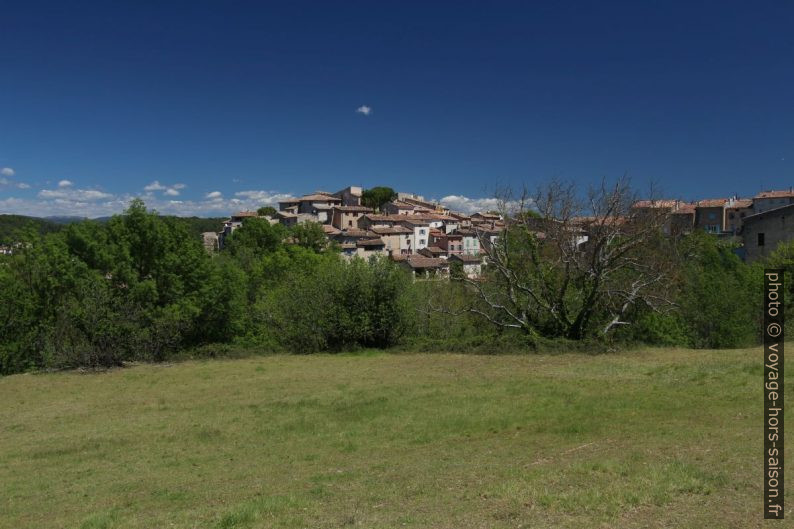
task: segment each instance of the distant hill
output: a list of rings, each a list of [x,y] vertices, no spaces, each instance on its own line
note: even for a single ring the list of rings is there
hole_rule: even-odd
[[[67,216],[37,217],[18,215],[0,214],[0,244],[10,244],[17,241],[16,233],[23,228],[30,227],[42,234],[50,233],[58,231],[73,223],[88,221],[89,219],[81,217]],[[225,218],[211,218],[164,216],[162,217],[172,219],[176,222],[183,224],[192,235],[199,236],[202,232],[218,231],[222,228]],[[112,217],[104,217],[90,220],[96,222],[106,222]]]
[[[63,225],[43,218],[31,217],[20,215],[12,215],[2,214],[0,217],[0,244],[10,244],[17,241],[15,234],[22,229],[30,227],[39,233],[44,234],[58,231],[63,228]]]
[[[87,217],[71,216],[49,216],[47,217],[43,217],[44,220],[57,224],[68,224],[81,221],[88,220]],[[31,218],[36,218],[34,217],[28,217]]]

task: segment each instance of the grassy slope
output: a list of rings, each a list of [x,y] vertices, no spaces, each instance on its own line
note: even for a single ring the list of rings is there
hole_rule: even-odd
[[[459,356],[455,355],[283,356],[227,361],[192,362],[173,366],[142,366],[100,374],[69,373],[13,376],[0,380],[0,527],[148,528],[153,527],[444,527],[761,527],[761,352],[757,349],[732,351],[655,350],[606,356]]]

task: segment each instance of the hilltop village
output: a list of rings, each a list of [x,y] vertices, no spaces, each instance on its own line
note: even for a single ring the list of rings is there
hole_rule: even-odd
[[[497,213],[480,212],[470,215],[453,212],[439,203],[427,201],[421,196],[408,193],[397,193],[396,198],[384,204],[377,213],[372,208],[362,205],[362,187],[351,186],[334,193],[319,191],[290,200],[280,202],[278,211],[270,215],[261,215],[273,223],[279,223],[289,227],[301,223],[312,222],[320,224],[327,238],[339,245],[342,255],[348,258],[355,256],[366,258],[377,255],[386,256],[410,269],[418,275],[448,274],[450,264],[457,261],[469,277],[479,276],[482,259],[482,245],[493,241],[504,228],[503,219]],[[240,211],[227,220],[219,233],[204,233],[204,241],[208,249],[223,249],[225,239],[241,226],[246,218],[261,216],[255,211]]]
[[[447,274],[451,263],[458,263],[469,277],[479,276],[485,248],[494,242],[504,228],[506,219],[495,212],[479,212],[469,215],[453,211],[441,204],[410,193],[399,193],[377,211],[362,204],[362,187],[351,186],[336,192],[317,191],[297,198],[279,202],[277,211],[269,215],[260,215],[254,211],[241,211],[230,216],[219,233],[209,232],[204,234],[204,242],[208,250],[223,249],[224,241],[249,217],[266,217],[272,224],[279,223],[288,227],[307,222],[319,223],[329,241],[337,242],[343,256],[368,258],[377,255],[386,256],[410,269],[417,275]],[[668,234],[680,234],[699,229],[723,238],[730,238],[739,243],[736,252],[744,259],[750,261],[766,256],[781,242],[794,239],[794,190],[764,191],[749,199],[735,197],[703,200],[691,202],[672,199],[638,201],[632,206],[632,212],[653,211],[665,214],[668,219],[664,228]]]

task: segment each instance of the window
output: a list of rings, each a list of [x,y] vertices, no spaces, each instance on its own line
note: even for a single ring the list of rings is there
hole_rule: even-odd
[[[765,242],[765,234],[763,233],[758,233],[757,236],[757,244],[760,248],[760,246],[764,246]]]
[[[420,229],[419,232],[420,235],[425,235],[425,231],[424,229]]]
[[[708,215],[708,219],[711,220],[715,220],[716,218],[716,213],[714,212],[710,212]]]
[[[420,245],[424,245],[425,243],[425,239],[420,239],[419,242]]]
[[[348,222],[348,226],[351,227],[352,227],[353,223],[352,220],[349,220]]]

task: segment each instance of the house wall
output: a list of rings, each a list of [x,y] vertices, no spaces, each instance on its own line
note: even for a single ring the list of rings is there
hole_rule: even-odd
[[[306,200],[304,201],[300,201],[298,209],[298,213],[315,214],[317,213],[317,206],[334,206],[339,205],[339,200],[335,201],[331,200],[327,201],[319,201],[321,200],[313,201]]]
[[[385,214],[399,214],[408,215],[413,211],[414,207],[401,207],[396,205],[392,202],[389,202],[383,205],[382,209]]]
[[[463,267],[464,274],[469,278],[473,279],[479,277],[481,274],[481,264],[464,264]]]
[[[744,208],[726,208],[725,221],[725,231],[736,234],[740,233],[743,226],[743,218],[754,213],[752,207],[746,207]]]
[[[413,251],[414,253],[423,248],[429,247],[430,231],[430,226],[411,226],[414,228],[414,232],[413,243],[414,241]]]
[[[776,197],[772,198],[753,198],[753,213],[755,214],[764,212],[773,209],[794,203],[794,197]]]
[[[744,224],[742,236],[743,237],[746,259],[749,263],[772,253],[780,243],[794,240],[794,208],[786,208],[786,210],[776,214],[771,213],[763,217],[752,220]],[[759,245],[759,234],[763,234],[763,245]]]
[[[463,253],[463,237],[443,237],[437,241],[438,246],[446,251],[450,255]]]
[[[341,199],[343,206],[358,206],[362,204],[360,204],[362,192],[362,188],[358,186],[350,186],[334,194]]]
[[[695,222],[695,227],[708,232],[717,233],[722,233],[724,230],[725,210],[723,206],[717,207],[696,207]]]
[[[380,247],[374,249],[370,247],[357,247],[356,251],[356,255],[364,259],[368,259],[370,256],[379,255],[386,256],[389,254],[384,247]]]
[[[364,213],[358,212],[344,212],[337,209],[333,209],[332,225],[339,229],[345,229],[355,227],[362,227],[363,230],[367,228],[359,225],[359,220]]]
[[[410,234],[386,234],[381,236],[382,240],[384,241],[387,254],[394,255],[399,255],[407,252],[407,250],[413,246],[410,242],[411,236]]]
[[[472,235],[465,235],[462,240],[463,244],[463,253],[469,255],[479,255],[481,250],[479,240],[476,236]]]

